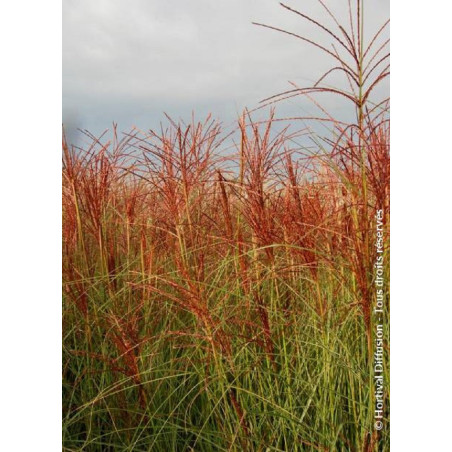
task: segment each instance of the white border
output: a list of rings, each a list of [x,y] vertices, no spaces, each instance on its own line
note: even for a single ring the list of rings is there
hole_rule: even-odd
[[[29,0],[2,4],[0,34],[2,68],[0,72],[2,128],[0,189],[1,203],[0,241],[1,257],[0,264],[2,277],[0,335],[1,351],[1,367],[0,378],[2,415],[0,449],[6,451],[61,451],[61,206],[61,47],[61,2],[38,2]]]
[[[449,187],[452,181],[451,148],[449,134],[452,124],[450,110],[451,106],[449,58],[450,13],[446,4],[415,2],[393,2],[391,9],[391,51],[392,55],[391,96],[391,117],[392,129],[391,152],[391,199],[392,203],[391,246],[391,391],[391,445],[393,451],[438,451],[450,448],[450,409],[452,405],[450,365],[450,350],[452,329],[451,312],[452,299],[449,284],[451,280],[451,229],[452,191]]]

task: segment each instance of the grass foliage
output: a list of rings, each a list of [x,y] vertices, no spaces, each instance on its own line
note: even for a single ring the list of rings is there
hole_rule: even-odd
[[[377,209],[385,209],[385,259],[389,259],[389,100],[373,101],[371,94],[388,72],[385,42],[377,46],[379,35],[365,47],[362,28],[362,1],[349,6],[351,24],[330,29],[304,13],[282,6],[326,31],[336,44],[325,50],[337,64],[312,87],[299,88],[264,101],[263,106],[296,95],[308,96],[319,106],[314,96],[320,92],[347,98],[356,112],[356,123],[345,124],[324,113],[324,117],[303,119],[330,123],[330,135],[323,138],[310,135],[316,146],[308,152],[299,142],[307,131],[280,127],[271,111],[267,120],[256,122],[248,111],[237,122],[234,152],[226,151],[230,138],[212,118],[185,124],[168,119],[166,128],[145,133],[135,130],[119,139],[115,128],[111,139],[88,135],[91,145],[81,150],[63,141],[63,445],[65,450],[107,451],[389,451],[389,418],[382,433],[374,432],[373,333],[372,307],[374,302],[375,216]],[[342,72],[351,85],[348,91],[321,85],[333,70]],[[320,46],[299,34],[296,38]]]

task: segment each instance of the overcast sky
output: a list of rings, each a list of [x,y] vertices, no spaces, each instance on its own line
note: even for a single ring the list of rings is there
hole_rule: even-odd
[[[165,112],[175,118],[189,118],[193,110],[200,119],[210,111],[226,125],[232,122],[245,106],[253,109],[262,99],[290,88],[289,80],[304,86],[315,80],[332,65],[332,60],[310,45],[295,38],[250,24],[254,21],[262,22],[328,43],[328,36],[298,16],[285,10],[274,0],[63,0],[63,121],[72,138],[74,129],[83,128],[97,134],[110,127],[113,121],[118,122],[120,130],[127,131],[133,126],[145,129],[157,127]],[[366,26],[369,35],[377,30],[389,16],[389,0],[372,0],[365,2]],[[285,3],[315,17],[327,25],[331,22],[316,0],[289,0]],[[307,99],[298,98],[277,105],[279,117],[305,114],[313,109]],[[350,112],[350,107],[330,96],[322,101],[324,105],[340,114]],[[346,18],[347,0],[326,0],[326,4],[341,18]]]

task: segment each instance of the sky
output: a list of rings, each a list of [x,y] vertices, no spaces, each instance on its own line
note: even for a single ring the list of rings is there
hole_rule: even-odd
[[[307,21],[283,8],[273,0],[63,0],[63,122],[70,141],[77,142],[77,128],[86,129],[97,135],[117,122],[119,131],[129,131],[134,126],[144,130],[158,128],[166,113],[176,119],[190,119],[192,112],[201,120],[210,112],[228,128],[246,107],[252,110],[263,99],[291,88],[290,81],[302,86],[308,86],[334,65],[332,59],[307,43],[293,37],[254,25],[253,21],[275,26],[320,41],[331,48],[331,37]],[[370,37],[389,16],[389,0],[372,0],[365,3],[365,29]],[[315,108],[306,98],[299,97],[276,105],[277,116],[284,117],[312,114]],[[285,4],[311,15],[329,27],[333,23],[317,0],[291,0]],[[323,106],[336,115],[346,117],[352,113],[350,105],[333,96],[324,96],[321,100]],[[325,0],[328,7],[342,20],[347,21],[347,0]],[[334,84],[341,81],[333,73],[327,82]],[[382,91],[389,91],[386,83]]]

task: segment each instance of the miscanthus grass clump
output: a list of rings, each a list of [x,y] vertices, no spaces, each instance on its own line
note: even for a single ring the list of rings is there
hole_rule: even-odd
[[[354,62],[354,66],[335,48],[329,52],[353,87],[348,92],[320,86],[326,75],[312,88],[298,88],[282,95],[345,94],[357,111],[356,123],[346,124],[328,116],[306,119],[329,121],[332,130],[328,137],[312,137],[317,149],[309,152],[297,143],[307,131],[280,126],[272,110],[265,121],[255,121],[248,111],[237,121],[232,152],[229,147],[231,139],[215,120],[176,122],[169,118],[160,131],[132,132],[120,138],[115,128],[110,138],[89,136],[92,145],[80,150],[63,140],[63,441],[64,450],[175,451],[389,451],[389,386],[384,389],[384,430],[374,430],[375,403],[373,322],[375,242],[375,214],[384,209],[384,257],[389,258],[389,101],[371,102],[371,91],[386,77],[385,43],[377,45],[379,34],[365,47],[362,32],[362,2],[349,9],[357,15],[348,28],[337,23],[339,35],[315,21]],[[383,352],[385,383],[389,381],[387,340]],[[314,19],[285,6],[306,21]],[[387,319],[390,305],[385,299],[384,314]],[[385,281],[389,280],[387,265],[383,270]],[[388,322],[382,333],[389,339]]]

